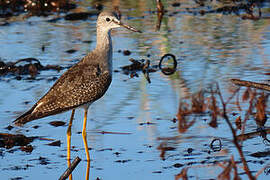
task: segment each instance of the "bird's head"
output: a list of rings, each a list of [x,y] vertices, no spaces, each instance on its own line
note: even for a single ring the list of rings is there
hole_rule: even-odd
[[[115,28],[123,27],[130,30],[136,32],[140,32],[140,33],[142,32],[138,30],[133,27],[128,25],[121,22],[117,14],[113,12],[104,11],[100,13],[98,17],[97,24],[98,29],[101,29],[105,31],[108,31]]]

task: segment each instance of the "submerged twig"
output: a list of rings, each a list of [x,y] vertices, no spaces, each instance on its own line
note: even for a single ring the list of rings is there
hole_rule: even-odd
[[[81,160],[78,156],[73,160],[73,161],[70,166],[71,167],[68,167],[64,173],[63,173],[59,179],[59,180],[63,180],[67,179],[72,172],[74,170]]]
[[[237,136],[237,140],[240,141],[244,141],[248,139],[251,139],[258,136],[262,136],[263,138],[267,137],[265,136],[270,133],[270,129],[268,127],[267,129],[261,130],[259,130],[252,132],[244,134],[241,134]]]
[[[245,112],[245,117],[243,123],[241,134],[244,134],[245,132],[245,127],[246,123],[249,118],[249,115],[252,114],[252,110],[254,106],[253,104],[254,104],[253,102],[255,98],[257,93],[255,92],[257,91],[255,91],[251,93],[251,95],[249,103],[249,107],[246,113]]]
[[[259,83],[254,82],[250,81],[248,81],[237,79],[231,79],[232,82],[237,85],[242,86],[250,87],[258,89],[267,90],[265,91],[270,91],[270,86],[269,84]]]
[[[179,180],[181,178],[184,180],[188,180],[187,173],[188,168],[183,168],[180,173],[175,176],[175,180]]]

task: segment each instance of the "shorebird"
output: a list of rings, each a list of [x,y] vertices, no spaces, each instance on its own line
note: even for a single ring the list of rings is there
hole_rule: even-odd
[[[69,69],[60,77],[46,94],[28,111],[19,117],[14,122],[15,124],[20,126],[30,121],[53,115],[67,111],[72,110],[69,126],[67,131],[68,143],[68,149],[70,146],[70,139],[72,122],[76,108],[80,107],[84,108],[84,119],[82,133],[88,162],[90,160],[86,138],[86,132],[87,114],[89,106],[104,95],[110,85],[112,78],[112,51],[111,30],[115,28],[123,27],[135,32],[141,32],[133,27],[123,24],[115,13],[105,11],[99,14],[96,27],[97,35],[96,49],[89,53],[80,61]]]

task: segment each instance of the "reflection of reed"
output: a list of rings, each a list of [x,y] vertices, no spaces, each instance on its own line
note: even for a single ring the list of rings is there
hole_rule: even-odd
[[[151,124],[153,123],[153,120],[151,116],[151,111],[149,111],[151,108],[150,102],[151,102],[149,98],[149,94],[147,93],[146,86],[147,84],[145,80],[144,79],[141,83],[141,102],[140,106],[142,114],[140,114],[138,120],[137,118],[138,124],[144,124],[142,123]],[[156,132],[156,126],[151,126],[153,125],[149,126],[146,129],[148,133],[148,137],[152,140],[154,139]],[[139,130],[140,129],[144,126],[139,126]]]
[[[206,90],[202,90],[185,99],[180,100],[179,105],[177,116],[178,126],[178,130],[179,134],[186,133],[189,128],[195,123],[195,119],[197,114],[204,114],[212,117],[212,121],[208,125],[217,129],[217,121],[216,123],[218,117],[222,118],[228,125],[233,135],[233,142],[238,152],[241,159],[241,163],[243,164],[245,173],[248,175],[249,179],[254,179],[253,174],[250,172],[249,165],[241,146],[243,141],[254,137],[261,136],[264,141],[269,143],[270,141],[267,137],[267,134],[270,132],[269,129],[265,129],[264,126],[267,120],[266,115],[266,111],[268,99],[268,95],[263,92],[259,93],[255,91],[249,89],[243,93],[243,104],[246,100],[249,105],[247,109],[242,111],[246,112],[245,113],[245,120],[250,119],[251,115],[259,128],[256,132],[244,134],[237,135],[237,131],[232,123],[232,116],[228,115],[231,110],[231,104],[236,104],[231,102],[234,98],[236,102],[240,104],[238,95],[240,92],[240,88],[234,89],[229,97],[225,99],[218,84],[210,86],[210,91]],[[232,156],[230,161],[229,161],[221,167],[224,169],[217,177],[223,179],[228,176],[229,176],[232,171],[237,172],[238,167],[235,164],[234,157]],[[165,141],[161,143],[158,148],[160,151],[160,157],[165,160],[165,154],[167,151],[174,150],[173,147],[167,146],[167,141],[172,140],[176,141],[180,137],[179,136],[168,138],[159,138],[159,140]],[[194,166],[188,167],[182,170],[179,174],[175,176],[176,179],[183,178],[187,176],[187,170],[190,168],[194,168]],[[241,116],[238,116],[238,122],[242,125],[237,127],[243,130],[246,123],[241,123]],[[193,116],[194,118],[189,122],[187,118]],[[260,155],[264,156],[264,153],[256,153]],[[217,139],[221,143],[221,139]],[[219,151],[223,150],[220,147]],[[245,108],[240,107],[241,110]]]
[[[162,20],[164,13],[164,7],[161,1],[162,0],[156,0],[156,5],[157,3],[156,7],[157,5],[157,20],[156,27],[156,31],[160,30],[160,25],[161,27]]]
[[[190,111],[188,109],[187,105],[181,102],[179,104],[178,112],[176,116],[178,121],[178,132],[181,133],[185,133],[195,122],[195,118],[190,122],[188,122],[187,117],[187,115],[190,115]]]

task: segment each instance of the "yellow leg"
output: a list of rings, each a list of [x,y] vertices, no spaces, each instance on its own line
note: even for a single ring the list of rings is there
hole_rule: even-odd
[[[85,108],[84,117],[83,127],[82,134],[83,139],[85,150],[85,151],[87,159],[87,165],[86,180],[90,179],[89,178],[89,174],[90,164],[90,157],[89,153],[87,140],[86,135],[86,130],[87,118],[87,114],[88,110],[86,109]]]
[[[67,163],[69,168],[71,164],[70,161],[70,153],[71,145],[70,147],[71,143],[71,130],[72,124],[74,117],[75,109],[72,110],[71,119],[70,117],[69,125],[67,131]],[[70,174],[69,179],[70,180],[72,180],[72,174]]]
[[[87,167],[86,178],[84,179],[89,180],[89,176],[90,166],[90,161],[91,160],[87,161]]]

